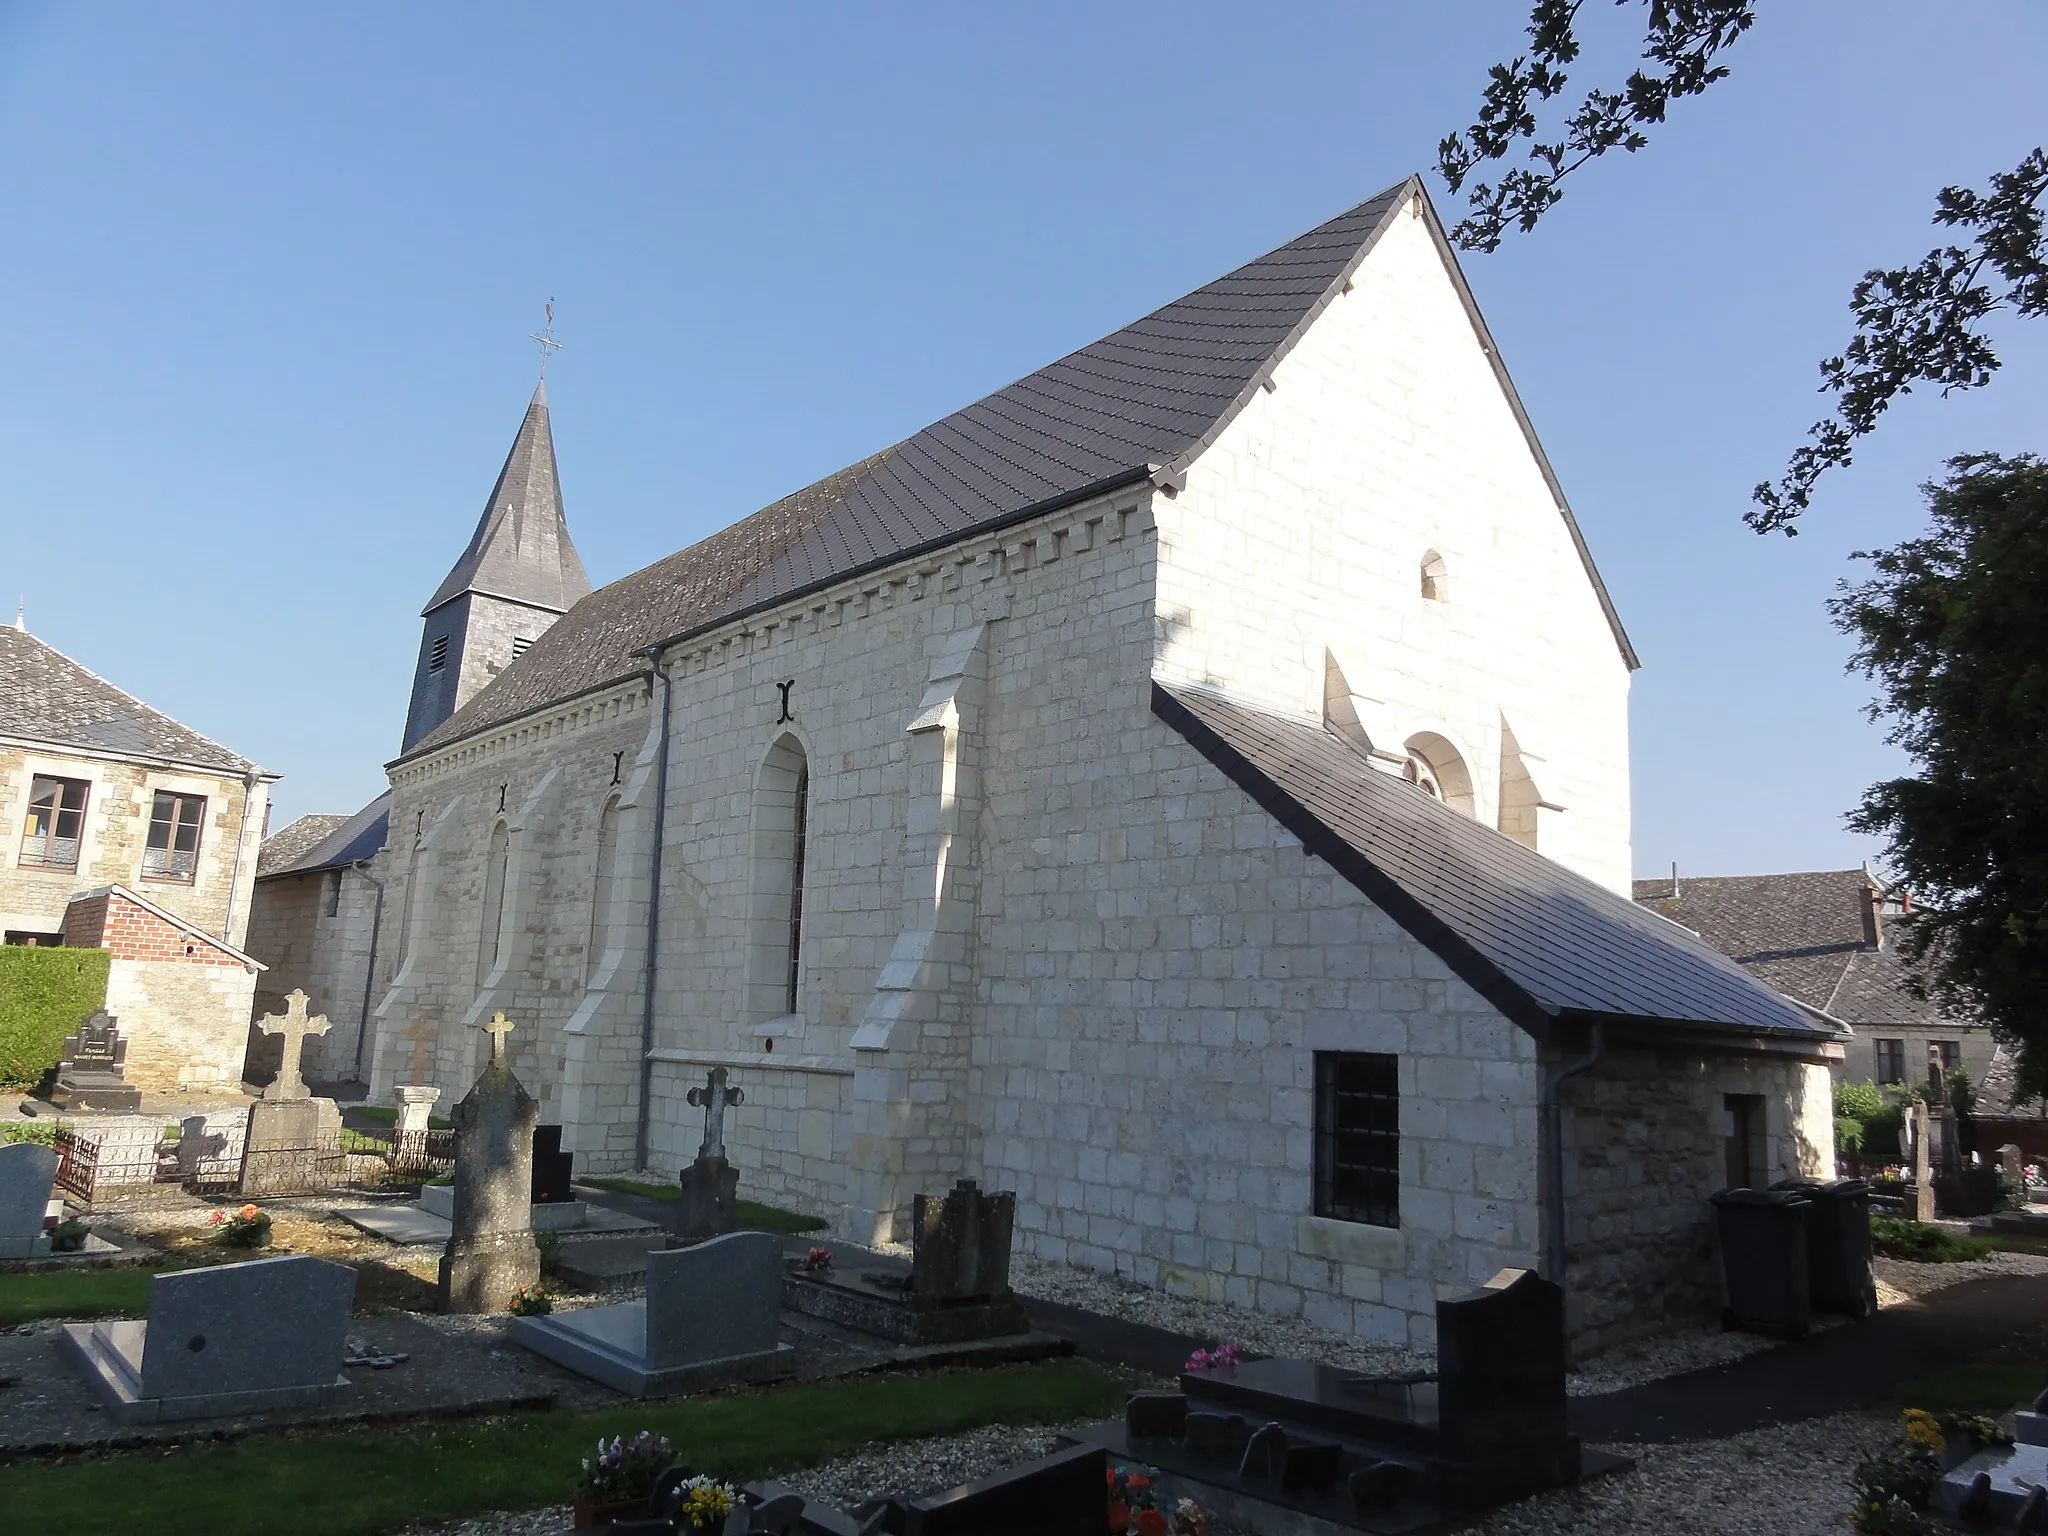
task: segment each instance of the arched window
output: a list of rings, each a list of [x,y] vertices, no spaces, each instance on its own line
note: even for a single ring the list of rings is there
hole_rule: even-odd
[[[794,735],[785,735],[772,746],[761,768],[755,794],[747,978],[747,1010],[753,1023],[799,1012],[802,993],[804,885],[809,825],[810,776],[804,749]]]
[[[1457,750],[1446,738],[1425,731],[1409,738],[1405,745],[1407,760],[1403,769],[1403,778],[1451,808],[1469,816],[1476,815],[1476,800],[1470,773]]]
[[[509,855],[509,834],[505,822],[499,822],[493,830],[486,859],[480,927],[477,980],[480,986],[495,970],[501,947],[506,875]]]
[[[612,892],[617,856],[619,805],[617,797],[607,798],[600,817],[594,870],[590,928],[586,950],[586,981],[594,974],[609,943],[612,908]]]
[[[1422,597],[1426,600],[1439,602],[1448,601],[1448,580],[1445,562],[1439,553],[1432,549],[1424,554],[1420,568],[1420,588]]]

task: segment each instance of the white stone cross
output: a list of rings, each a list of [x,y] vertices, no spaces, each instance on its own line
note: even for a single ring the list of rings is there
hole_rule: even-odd
[[[300,1063],[304,1037],[325,1035],[331,1026],[324,1015],[307,1016],[308,995],[302,990],[295,990],[288,995],[286,1012],[282,1016],[272,1015],[259,1020],[258,1027],[263,1033],[282,1037],[283,1047],[278,1075],[261,1096],[268,1100],[304,1099],[310,1097],[310,1091],[300,1075]]]
[[[480,1027],[492,1036],[492,1064],[501,1064],[505,1059],[505,1036],[516,1027],[507,1019],[502,1010],[496,1010],[490,1021]]]
[[[705,1134],[698,1153],[699,1159],[724,1158],[725,1150],[722,1139],[722,1121],[725,1108],[743,1103],[743,1090],[727,1086],[728,1069],[723,1066],[710,1068],[705,1085],[689,1089],[686,1102],[693,1107],[702,1107],[705,1112]]]

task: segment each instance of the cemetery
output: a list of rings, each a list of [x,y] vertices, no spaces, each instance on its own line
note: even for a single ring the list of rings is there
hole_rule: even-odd
[[[1718,1196],[1729,1303],[1722,1321],[1581,1361],[1568,1351],[1561,1291],[1533,1272],[1508,1268],[1474,1291],[1439,1297],[1434,1350],[1384,1347],[1188,1297],[1164,1296],[1012,1253],[1014,1196],[965,1180],[915,1197],[908,1245],[874,1249],[808,1231],[787,1212],[765,1231],[723,1144],[746,1089],[721,1067],[690,1096],[704,1123],[698,1156],[661,1201],[647,1181],[581,1178],[503,1049],[516,1024],[494,1016],[486,1065],[439,1129],[432,1092],[394,1093],[388,1142],[330,1132],[343,1110],[312,1097],[296,1070],[299,1043],[324,1023],[296,997],[278,1019],[283,1070],[245,1111],[192,1113],[154,1143],[124,1108],[74,1112],[49,1139],[0,1143],[0,1330],[0,1496],[16,1509],[86,1470],[50,1456],[137,1443],[184,1447],[170,1462],[136,1463],[138,1501],[163,1477],[226,1478],[234,1448],[294,1426],[293,1455],[349,1470],[362,1495],[331,1527],[368,1535],[405,1526],[392,1501],[457,1518],[560,1503],[563,1527],[597,1507],[573,1491],[647,1484],[603,1505],[622,1536],[703,1528],[829,1533],[1174,1530],[1238,1533],[1523,1529],[1516,1511],[1624,1509],[1654,1488],[1672,1444],[1752,1462],[1804,1446],[1845,1509],[1859,1479],[1922,1491],[1915,1517],[1978,1529],[2037,1530],[2042,1514],[2048,1354],[1999,1344],[1957,1383],[1922,1369],[1934,1405],[1893,1433],[1898,1393],[1916,1391],[1911,1359],[1884,1387],[1772,1432],[1697,1408],[1751,1371],[1766,1397],[1809,1349],[1856,1353],[1857,1332],[1906,1320],[1945,1297],[2042,1295],[2048,1259],[2024,1202],[1996,1232],[1943,1214],[1878,1216],[1873,1260],[1867,1186],[1853,1181]],[[461,1475],[399,1490],[416,1463],[382,1425],[416,1423],[445,1446],[450,1413],[479,1426],[464,1441],[488,1492]],[[1931,1234],[1950,1262],[1883,1256],[1906,1228]],[[1935,1187],[1941,1140],[1914,1121],[1918,1189]],[[619,1467],[578,1474],[579,1446],[619,1438]],[[88,1140],[110,1159],[91,1178],[65,1173],[63,1153]],[[122,1182],[119,1147],[150,1147],[146,1194]],[[691,1496],[722,1505],[721,1526],[689,1525]],[[432,1134],[438,1158],[398,1155]],[[59,1252],[60,1226],[84,1239]]]

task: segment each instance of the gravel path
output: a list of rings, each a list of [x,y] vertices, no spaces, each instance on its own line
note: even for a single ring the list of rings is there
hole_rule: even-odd
[[[1632,1536],[1645,1531],[1674,1536],[1833,1536],[1850,1530],[1846,1516],[1853,1502],[1852,1472],[1859,1461],[1897,1438],[1891,1421],[1861,1414],[1845,1414],[1720,1440],[1670,1446],[1618,1448],[1638,1457],[1636,1469],[1506,1507],[1469,1529],[1479,1536]]]
[[[2048,1256],[2013,1252],[1998,1252],[1982,1260],[1957,1263],[1922,1263],[1879,1257],[1874,1261],[1873,1269],[1880,1286],[1881,1302],[1887,1288],[1903,1300],[1952,1285],[1983,1278],[2048,1274]]]

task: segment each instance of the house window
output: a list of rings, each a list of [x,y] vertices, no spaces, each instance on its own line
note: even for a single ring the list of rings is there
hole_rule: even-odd
[[[1938,1054],[1938,1064],[1940,1072],[1944,1076],[1961,1066],[1960,1043],[1953,1041],[1936,1041],[1930,1043],[1931,1050]]]
[[[1317,1216],[1386,1227],[1399,1226],[1399,1107],[1397,1057],[1390,1054],[1316,1053],[1314,1208]]]
[[[80,843],[88,792],[88,782],[37,775],[32,778],[30,799],[19,860],[21,866],[74,872],[78,867]]]
[[[1904,1041],[1896,1039],[1877,1039],[1875,1043],[1875,1062],[1876,1080],[1880,1085],[1902,1083],[1905,1077],[1904,1058]]]
[[[435,637],[431,644],[427,671],[430,675],[441,672],[446,664],[449,647],[449,637],[445,635]]]
[[[62,947],[63,937],[61,931],[52,933],[22,930],[6,930],[4,934],[5,945],[33,947]]]
[[[206,802],[205,797],[158,791],[155,796],[142,869],[144,878],[192,882],[196,875],[197,855]]]
[[[1726,1189],[1755,1188],[1766,1182],[1765,1105],[1762,1095],[1724,1094],[1724,1119],[1723,1128]]]

